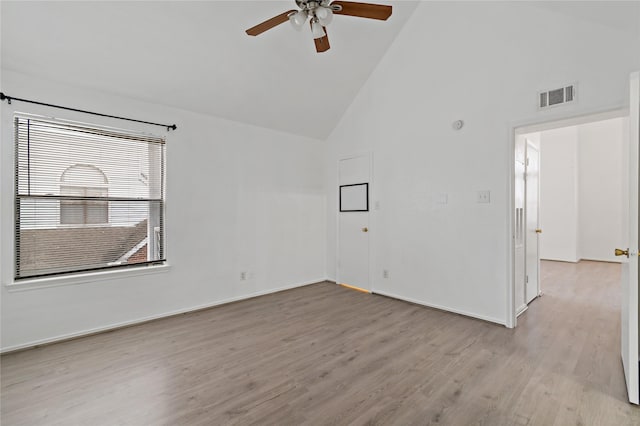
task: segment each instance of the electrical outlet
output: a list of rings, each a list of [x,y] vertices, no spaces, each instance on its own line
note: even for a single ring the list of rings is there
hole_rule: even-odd
[[[477,203],[490,203],[490,192],[489,190],[485,190],[483,191],[478,191],[477,194]]]
[[[241,272],[240,275],[240,280],[243,281],[247,279],[247,272]]]
[[[389,271],[385,269],[384,271],[383,269],[383,278],[388,279],[389,277]]]

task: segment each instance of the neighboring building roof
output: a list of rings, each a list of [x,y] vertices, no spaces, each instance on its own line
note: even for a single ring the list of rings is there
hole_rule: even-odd
[[[143,220],[134,226],[89,226],[69,227],[50,229],[26,229],[20,231],[20,262],[21,276],[64,271],[80,268],[102,267],[117,261],[147,237],[147,220]]]

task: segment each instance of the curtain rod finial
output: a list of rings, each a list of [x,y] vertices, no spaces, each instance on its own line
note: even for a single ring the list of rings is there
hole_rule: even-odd
[[[174,125],[167,126],[167,131],[172,130],[176,130],[177,128],[176,124],[172,124]]]

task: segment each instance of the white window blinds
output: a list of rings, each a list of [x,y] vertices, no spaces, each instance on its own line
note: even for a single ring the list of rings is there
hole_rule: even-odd
[[[128,266],[147,266],[165,261],[164,220],[165,140],[159,137],[83,124],[31,116],[15,116],[16,163],[15,176],[15,219],[16,279]]]

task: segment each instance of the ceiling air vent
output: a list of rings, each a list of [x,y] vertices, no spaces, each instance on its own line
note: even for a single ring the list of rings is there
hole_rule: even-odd
[[[560,105],[568,103],[575,101],[576,93],[576,85],[575,84],[547,91],[540,92],[538,95],[539,96],[538,103],[538,108],[546,108]]]

